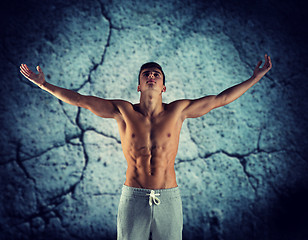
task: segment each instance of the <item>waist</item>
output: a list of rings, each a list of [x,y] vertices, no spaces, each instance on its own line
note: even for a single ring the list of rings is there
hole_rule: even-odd
[[[175,171],[173,167],[168,169],[164,168],[156,169],[156,171],[150,172],[146,172],[142,167],[141,169],[128,167],[126,174],[126,178],[125,185],[131,187],[145,189],[166,189],[173,188],[177,186],[176,179]]]
[[[128,197],[142,197],[146,198],[150,197],[146,194],[150,194],[153,189],[141,188],[137,188],[124,185],[123,184],[122,191],[122,195]],[[173,187],[175,188],[159,189],[155,189],[155,193],[156,193],[160,194],[160,198],[164,198],[167,199],[180,197],[180,192],[179,187]]]

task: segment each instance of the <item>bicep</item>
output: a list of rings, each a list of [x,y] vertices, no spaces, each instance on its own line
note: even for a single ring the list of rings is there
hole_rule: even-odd
[[[89,96],[81,95],[79,100],[78,102],[78,106],[81,107],[85,108],[89,110],[98,116],[102,117],[103,118],[115,118],[115,117],[119,112],[116,102],[117,101],[112,100],[108,100],[100,98],[93,96]]]
[[[219,99],[217,99],[216,95],[210,95],[198,99],[190,100],[186,100],[186,106],[183,111],[182,116],[183,114],[183,118],[195,118],[200,117],[204,115],[213,109],[218,107],[220,106]]]

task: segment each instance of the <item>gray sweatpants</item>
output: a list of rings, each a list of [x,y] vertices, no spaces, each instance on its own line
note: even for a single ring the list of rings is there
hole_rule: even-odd
[[[156,190],[135,188],[124,185],[122,189],[122,193],[119,204],[117,222],[117,240],[144,240],[149,239],[150,233],[152,233],[152,240],[181,240],[182,238],[183,221],[182,208],[182,203],[179,188],[163,189]]]

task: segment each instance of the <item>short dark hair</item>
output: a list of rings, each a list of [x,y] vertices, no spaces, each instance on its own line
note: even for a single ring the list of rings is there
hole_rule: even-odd
[[[149,62],[144,64],[143,64],[140,69],[138,77],[138,83],[140,86],[140,77],[141,71],[147,68],[156,68],[160,70],[162,72],[163,76],[163,83],[165,86],[165,76],[161,66],[158,63],[154,62]]]

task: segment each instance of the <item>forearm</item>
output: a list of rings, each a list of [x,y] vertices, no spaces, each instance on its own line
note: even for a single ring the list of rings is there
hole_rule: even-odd
[[[219,99],[220,105],[222,106],[228,104],[232,102],[244,94],[246,91],[260,80],[261,79],[253,76],[252,77],[245,81],[241,83],[229,88],[218,94],[216,98]]]
[[[72,105],[79,106],[79,102],[81,95],[78,93],[74,91],[59,87],[51,84],[47,82],[43,83],[45,84],[40,85],[40,88],[48,92],[56,97],[61,100]]]

